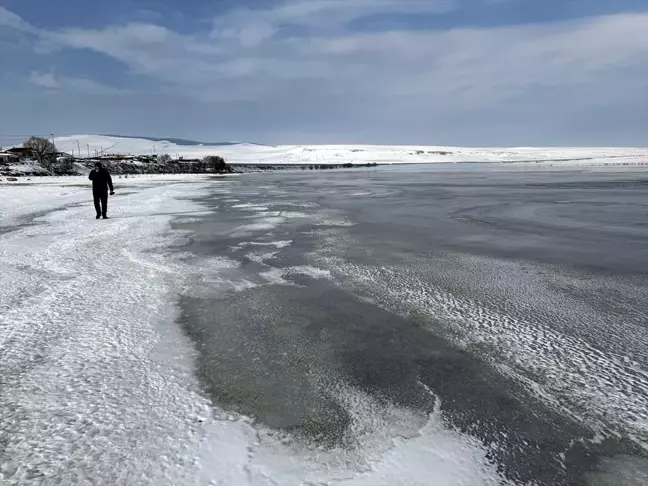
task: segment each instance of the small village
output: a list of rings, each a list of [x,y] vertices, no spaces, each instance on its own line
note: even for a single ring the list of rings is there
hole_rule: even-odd
[[[169,154],[151,155],[136,155],[102,154],[96,152],[94,156],[82,157],[69,153],[58,151],[53,141],[38,137],[32,137],[21,146],[13,147],[0,151],[0,178],[4,177],[8,181],[17,180],[18,177],[47,176],[86,175],[96,163],[101,162],[112,174],[186,174],[213,173],[218,174],[234,172],[232,168],[226,163],[224,158],[216,155],[209,155],[199,159],[185,159],[181,157],[174,159]]]
[[[99,161],[114,175],[155,174],[216,174],[295,170],[320,170],[366,168],[377,167],[377,162],[355,163],[347,162],[318,164],[308,163],[271,163],[263,162],[230,164],[220,155],[208,155],[201,158],[189,158],[178,155],[174,157],[167,153],[135,155],[131,154],[109,154],[104,150],[95,150],[93,155],[89,148],[86,157],[80,149],[72,153],[58,151],[54,142],[42,137],[32,137],[22,145],[0,150],[0,181],[14,182],[24,177],[67,176],[87,175],[94,166]]]

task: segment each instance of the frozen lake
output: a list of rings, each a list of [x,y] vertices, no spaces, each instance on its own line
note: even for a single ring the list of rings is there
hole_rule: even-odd
[[[0,279],[0,477],[10,484],[193,484],[470,485],[474,484],[641,485],[648,480],[648,170],[639,168],[536,167],[493,164],[381,167],[374,170],[270,173],[223,179],[115,181],[118,196],[111,200],[113,220],[96,222],[87,195],[69,185],[0,187],[29,202],[29,211],[6,210],[11,217],[0,229],[0,264],[8,270]],[[63,198],[57,211],[48,212],[40,202]]]

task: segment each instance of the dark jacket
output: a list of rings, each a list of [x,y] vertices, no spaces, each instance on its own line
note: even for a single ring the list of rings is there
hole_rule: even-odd
[[[113,191],[113,186],[111,177],[107,170],[103,168],[97,170],[92,170],[89,175],[89,179],[93,181],[93,193],[103,193],[108,192],[108,187],[112,193]]]

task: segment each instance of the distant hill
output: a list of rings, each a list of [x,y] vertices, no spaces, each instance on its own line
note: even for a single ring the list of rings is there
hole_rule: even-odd
[[[198,146],[202,145],[207,146],[229,146],[238,145],[242,143],[253,145],[265,146],[264,145],[251,142],[202,142],[178,138],[166,138],[156,137],[136,136],[132,136],[112,134],[99,134],[102,136],[123,138],[132,139],[142,139],[157,142],[167,141],[180,146]]]
[[[541,163],[560,164],[575,163],[588,165],[603,164],[637,164],[648,165],[648,152],[641,148],[472,148],[438,146],[341,145],[286,145],[272,146],[231,142],[203,143],[186,139],[153,137],[146,138],[92,135],[87,134],[55,137],[56,146],[60,151],[88,158],[97,154],[128,155],[152,155],[165,154],[186,160],[203,158],[210,155],[217,155],[225,158],[228,163],[234,165],[251,164],[255,165],[262,164],[280,166],[295,164],[312,166],[325,164],[340,165],[348,164],[451,163],[484,162],[509,163]]]

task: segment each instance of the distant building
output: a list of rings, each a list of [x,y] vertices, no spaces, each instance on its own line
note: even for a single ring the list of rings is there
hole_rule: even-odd
[[[34,157],[34,153],[32,149],[31,148],[21,147],[16,147],[5,150],[8,153],[14,155],[20,158],[32,158]]]
[[[0,152],[0,162],[9,163],[13,162],[17,162],[21,159],[18,155],[8,152]]]

